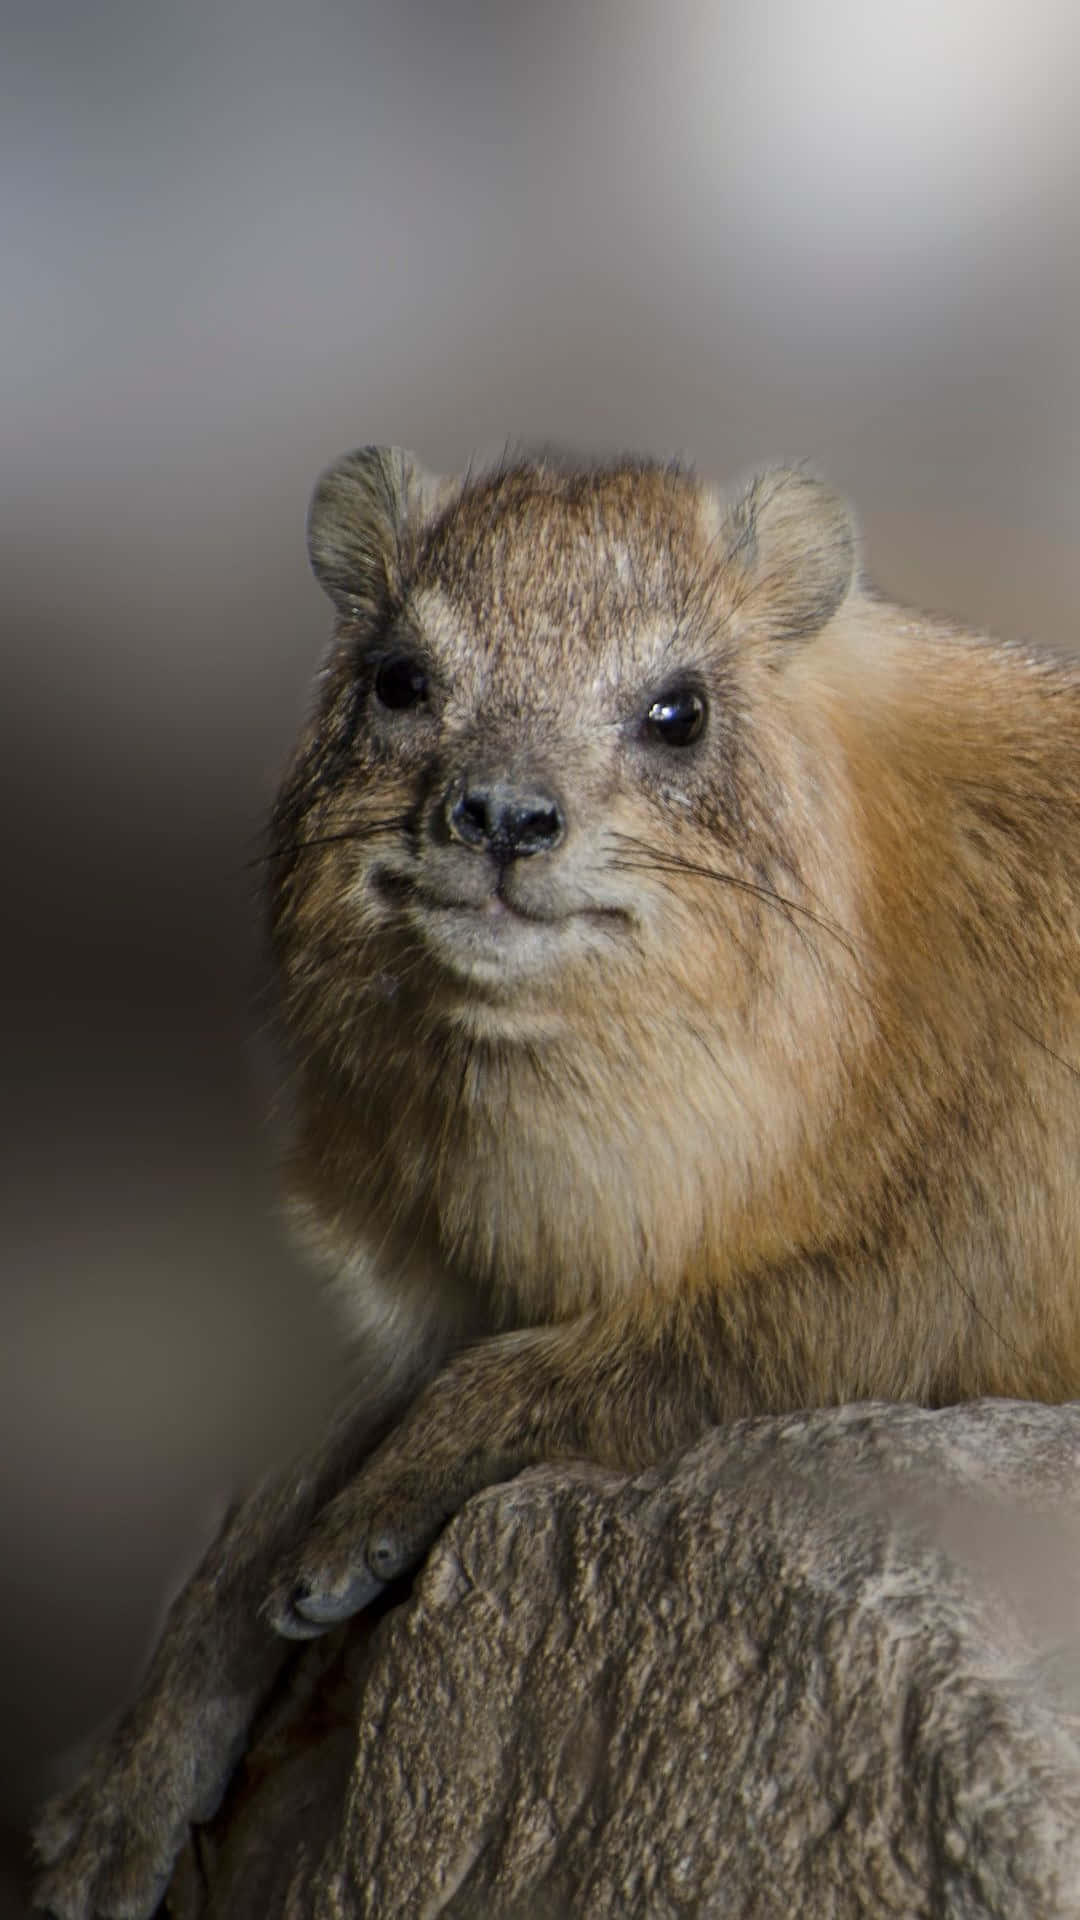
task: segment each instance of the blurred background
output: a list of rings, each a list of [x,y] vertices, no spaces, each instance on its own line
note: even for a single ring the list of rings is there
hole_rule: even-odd
[[[1080,601],[1077,88],[1080,14],[1070,0],[802,0],[619,0],[515,6],[512,0],[196,0],[168,8],[141,0],[7,0],[0,19],[0,301],[3,816],[3,1331],[0,1337],[0,1801],[8,1915],[20,1914],[18,1837],[33,1801],[64,1779],[71,1749],[132,1689],[170,1587],[194,1558],[224,1499],[312,1431],[343,1377],[332,1324],[276,1217],[269,1085],[259,1033],[258,831],[328,629],[328,610],[306,572],[302,521],[312,477],[331,456],[359,441],[402,442],[445,470],[516,439],[687,456],[721,480],[778,455],[810,456],[858,502],[872,575],[889,590],[1011,633],[1071,645]]]

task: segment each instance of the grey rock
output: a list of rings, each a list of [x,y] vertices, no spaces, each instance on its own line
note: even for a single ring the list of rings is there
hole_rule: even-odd
[[[474,1920],[564,1920],[564,1916],[724,1916],[724,1920],[844,1920],[877,1915],[1054,1920],[1080,1914],[1080,1408],[984,1402],[940,1411],[866,1405],[744,1422],[712,1433],[676,1463],[632,1477],[577,1465],[536,1470],[473,1501],[447,1530],[408,1595],[374,1624],[361,1622],[304,1653],[217,1821],[193,1838],[169,1897],[176,1920]]]

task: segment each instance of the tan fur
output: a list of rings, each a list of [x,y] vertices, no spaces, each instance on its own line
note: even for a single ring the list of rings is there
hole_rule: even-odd
[[[151,1914],[187,1825],[212,1811],[285,1645],[347,1616],[411,1565],[468,1494],[532,1461],[578,1452],[619,1466],[656,1460],[720,1418],[874,1396],[941,1403],[984,1393],[1056,1399],[1080,1393],[1080,1005],[1080,686],[1075,670],[884,603],[856,578],[854,532],[843,504],[803,473],[767,473],[729,501],[678,470],[636,465],[573,473],[543,461],[462,484],[434,480],[399,450],[363,449],[325,474],[311,507],[310,554],[339,618],[313,718],[276,808],[270,856],[272,928],[297,1114],[289,1181],[297,1224],[337,1283],[360,1335],[358,1395],[317,1456],[242,1507],[175,1608],[142,1695],[77,1789],[42,1822],[43,1903],[63,1920]],[[667,744],[648,716],[690,694],[708,706],[701,738]],[[412,705],[396,694],[393,673],[424,676]]]

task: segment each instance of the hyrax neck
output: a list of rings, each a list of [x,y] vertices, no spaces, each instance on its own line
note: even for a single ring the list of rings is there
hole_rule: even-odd
[[[467,1004],[453,1015],[402,1016],[402,1031],[373,1026],[360,1086],[310,1086],[293,1183],[339,1253],[375,1247],[384,1268],[418,1251],[475,1300],[477,1316],[487,1324],[526,1324],[719,1284],[750,1261],[782,1257],[803,1232],[808,1184],[817,1186],[815,1231],[821,1231],[820,1169],[863,1027],[864,1003],[840,987],[851,956],[824,968],[813,943],[790,938],[766,982],[750,968],[741,1002],[682,1005],[662,983],[641,979],[630,1005],[615,991],[582,1007],[502,1017],[496,1026]]]

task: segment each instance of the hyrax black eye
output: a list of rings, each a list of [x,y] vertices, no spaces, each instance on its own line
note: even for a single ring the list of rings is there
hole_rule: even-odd
[[[424,670],[415,659],[400,655],[385,660],[377,669],[374,684],[375,696],[384,707],[394,710],[406,709],[424,703],[428,694],[428,678]]]
[[[707,717],[707,704],[701,693],[688,689],[680,689],[662,695],[650,706],[646,718],[646,734],[654,740],[668,747],[686,747],[699,739],[704,730]]]

